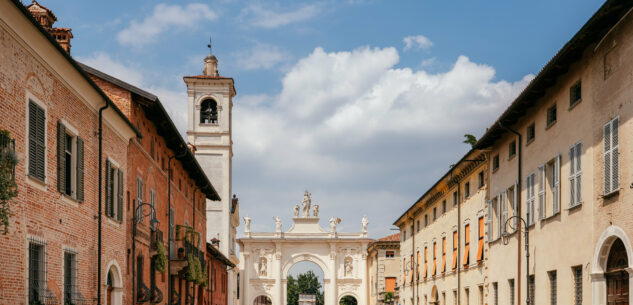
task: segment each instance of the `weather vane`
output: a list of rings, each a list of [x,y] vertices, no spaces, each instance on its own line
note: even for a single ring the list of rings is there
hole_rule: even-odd
[[[212,55],[212,39],[210,36],[210,40],[208,45],[207,46],[209,49],[210,55]]]

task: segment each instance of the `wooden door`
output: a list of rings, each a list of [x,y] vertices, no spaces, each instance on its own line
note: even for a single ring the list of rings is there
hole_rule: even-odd
[[[607,305],[629,305],[629,282],[628,273],[623,271],[616,272],[610,273],[606,275],[607,283]]]

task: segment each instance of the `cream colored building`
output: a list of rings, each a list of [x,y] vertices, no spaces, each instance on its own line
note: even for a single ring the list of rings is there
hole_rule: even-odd
[[[410,207],[394,224],[401,229],[401,277],[399,293],[399,304],[404,305],[425,304],[483,304],[485,293],[484,281],[488,261],[484,243],[486,231],[485,227],[487,187],[486,181],[487,171],[487,153],[473,150],[467,154]]]
[[[529,290],[531,304],[629,304],[633,302],[633,249],[630,238],[633,234],[632,196],[633,192],[633,168],[628,166],[633,158],[633,121],[633,2],[612,0],[606,2],[565,46],[554,56],[521,94],[487,130],[470,153],[457,163],[455,170],[465,167],[464,160],[478,160],[477,154],[485,157],[485,163],[477,166],[484,169],[485,186],[470,199],[465,200],[458,194],[461,218],[473,220],[484,216],[484,262],[459,273],[464,274],[458,282],[451,273],[423,280],[424,272],[410,272],[420,264],[424,268],[424,255],[412,263],[411,256],[434,243],[453,228],[463,230],[464,222],[451,223],[451,210],[421,229],[416,223],[445,200],[455,186],[444,186],[449,180],[446,175],[429,190],[404,214],[394,223],[402,229],[403,274],[406,278],[400,304],[526,304]],[[526,261],[524,220],[529,232],[529,268]],[[448,296],[454,288],[462,300],[456,301]],[[422,280],[411,279],[412,274],[421,274]],[[441,294],[447,290],[446,300]]]
[[[396,289],[398,282],[400,271],[400,254],[399,250],[400,244],[400,234],[396,233],[379,239],[369,245],[367,250],[368,254],[367,265],[368,263],[369,289],[369,305],[383,305],[397,304],[397,300]]]

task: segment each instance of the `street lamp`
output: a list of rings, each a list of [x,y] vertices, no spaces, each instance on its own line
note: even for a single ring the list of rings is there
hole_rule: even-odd
[[[137,206],[135,207],[132,219],[133,225],[133,232],[132,255],[132,271],[133,279],[132,284],[133,302],[137,303],[136,302],[136,288],[137,290],[136,283],[135,260],[136,262],[135,248],[137,229],[137,224],[142,221],[143,216],[153,216],[150,220],[150,228],[153,232],[157,230],[157,226],[161,223],[155,216],[156,213],[155,208],[151,203],[143,202],[139,200]],[[148,214],[143,214],[143,207],[147,205],[150,209]]]
[[[505,222],[503,227],[505,232],[502,235],[503,244],[506,245],[509,243],[510,235],[506,229],[509,225],[511,230],[516,231],[521,224],[525,227],[524,234],[525,241],[526,263],[526,305],[530,305],[530,297],[529,282],[530,278],[529,271],[529,235],[528,226],[525,220],[519,216],[515,215],[508,218]],[[515,221],[510,221],[515,218]]]

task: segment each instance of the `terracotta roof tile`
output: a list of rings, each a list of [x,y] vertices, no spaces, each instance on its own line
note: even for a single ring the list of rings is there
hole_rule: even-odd
[[[393,241],[400,241],[400,233],[396,233],[382,238],[379,238],[378,241],[388,241],[386,242]]]

